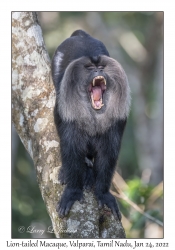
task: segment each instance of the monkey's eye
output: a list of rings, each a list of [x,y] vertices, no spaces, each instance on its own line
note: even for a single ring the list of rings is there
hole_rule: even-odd
[[[85,68],[89,69],[87,70],[91,70],[95,69],[95,66],[93,65],[86,65]]]

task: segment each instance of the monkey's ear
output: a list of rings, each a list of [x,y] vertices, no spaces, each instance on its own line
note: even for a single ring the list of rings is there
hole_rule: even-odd
[[[62,77],[63,72],[63,68],[62,64],[63,62],[64,54],[57,49],[55,52],[55,53],[52,60],[52,78],[55,86],[57,86],[57,85],[61,79],[58,78]]]

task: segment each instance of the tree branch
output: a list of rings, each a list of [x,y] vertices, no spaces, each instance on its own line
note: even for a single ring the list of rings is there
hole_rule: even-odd
[[[34,162],[37,174],[37,178],[41,193],[51,220],[56,237],[61,238],[125,238],[125,234],[121,223],[116,221],[109,213],[103,210],[99,212],[96,201],[92,193],[85,193],[85,201],[82,205],[78,201],[74,204],[68,217],[63,219],[58,218],[56,210],[56,205],[62,192],[63,188],[58,181],[58,172],[61,165],[59,146],[59,139],[56,132],[53,117],[53,109],[55,101],[55,92],[50,73],[50,60],[46,49],[44,43],[42,35],[42,31],[35,12],[13,12],[12,15],[12,119],[17,132]]]

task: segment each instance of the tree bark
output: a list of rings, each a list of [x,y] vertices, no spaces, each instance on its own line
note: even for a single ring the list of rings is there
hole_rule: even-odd
[[[50,60],[46,49],[44,43],[42,35],[42,31],[35,12],[13,12],[12,15],[12,119],[17,132],[20,137],[22,142],[33,160],[36,170],[37,178],[41,193],[51,220],[55,234],[57,238],[125,238],[125,233],[121,223],[119,221],[115,221],[114,217],[104,210],[99,211],[96,201],[92,193],[85,193],[85,201],[82,205],[78,201],[74,204],[68,217],[61,219],[57,216],[56,205],[60,197],[64,187],[59,184],[58,177],[58,172],[61,165],[59,146],[59,139],[55,127],[53,117],[53,109],[55,101],[55,92],[51,77]]]

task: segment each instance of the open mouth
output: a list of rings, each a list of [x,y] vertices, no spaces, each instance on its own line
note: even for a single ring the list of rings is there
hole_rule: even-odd
[[[106,89],[106,81],[104,77],[102,76],[96,76],[91,83],[89,88],[91,99],[92,105],[94,109],[101,109],[102,106],[104,106],[103,101],[103,95]]]

